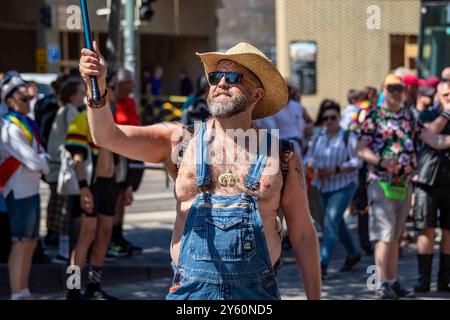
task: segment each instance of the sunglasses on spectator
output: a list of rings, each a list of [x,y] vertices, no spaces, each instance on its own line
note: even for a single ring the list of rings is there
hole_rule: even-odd
[[[32,100],[32,97],[30,96],[22,96],[18,99],[21,100],[23,102],[28,102]]]
[[[338,118],[338,116],[334,115],[332,116],[326,116],[322,117],[322,121],[325,122],[330,121],[328,120],[332,121],[336,121]]]
[[[229,85],[236,85],[242,82],[244,75],[238,72],[224,72],[216,71],[208,74],[208,80],[211,85],[218,85],[223,77],[225,77],[225,82]]]
[[[400,84],[395,84],[397,85],[388,85],[387,88],[388,92],[391,93],[397,92],[402,93],[404,90],[404,86]]]

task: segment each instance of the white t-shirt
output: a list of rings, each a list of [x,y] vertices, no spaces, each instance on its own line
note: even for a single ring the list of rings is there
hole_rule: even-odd
[[[301,153],[299,140],[303,142],[305,126],[304,113],[304,107],[298,102],[294,100],[290,100],[284,108],[276,114],[269,117],[254,121],[257,126],[261,128],[274,129],[279,129],[279,138],[291,140],[295,145],[295,151],[299,157]]]

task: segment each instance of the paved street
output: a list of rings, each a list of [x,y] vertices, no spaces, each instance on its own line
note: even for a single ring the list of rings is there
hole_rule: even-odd
[[[135,196],[135,201],[132,207],[127,209],[125,230],[126,236],[133,242],[145,248],[142,255],[110,262],[106,265],[133,266],[147,266],[168,269],[170,261],[169,248],[172,226],[175,216],[174,212],[175,206],[172,193],[172,183],[168,189],[165,186],[165,177],[162,172],[154,171],[148,171],[139,192]],[[345,252],[339,244],[329,271],[329,277],[323,284],[323,298],[328,299],[374,299],[374,293],[367,288],[367,281],[370,275],[366,269],[373,264],[373,257],[365,257],[353,272],[345,273],[337,272],[345,259]],[[168,272],[166,277],[153,277],[149,280],[143,281],[122,283],[106,286],[107,291],[122,299],[149,299],[154,300],[163,299],[171,282]],[[294,261],[292,251],[285,251],[283,255],[284,266],[280,271],[278,275],[279,286],[283,299],[306,299],[298,271]],[[413,286],[416,279],[416,265],[414,245],[404,247],[399,269],[404,285],[409,288]],[[450,299],[450,295],[432,292],[419,298],[424,299]],[[64,294],[56,292],[52,294],[37,295],[37,299],[62,299]],[[436,258],[433,275],[436,280],[438,262]],[[44,191],[42,204],[46,204],[46,195]],[[354,229],[354,221],[349,221],[350,227]],[[44,216],[42,223],[44,235],[45,227]]]

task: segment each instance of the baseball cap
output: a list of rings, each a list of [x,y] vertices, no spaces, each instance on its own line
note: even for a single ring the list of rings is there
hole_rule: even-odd
[[[402,79],[394,74],[389,74],[385,79],[384,83],[385,87],[387,85],[398,85],[398,84],[402,85]]]
[[[410,86],[417,86],[418,84],[418,78],[413,74],[408,74],[404,76],[403,81],[404,84]]]
[[[434,88],[437,88],[438,84],[439,84],[440,80],[438,77],[434,76],[433,76],[431,77],[430,77],[425,80],[427,85]]]

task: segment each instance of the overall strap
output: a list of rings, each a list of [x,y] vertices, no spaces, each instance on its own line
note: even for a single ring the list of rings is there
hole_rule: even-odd
[[[248,174],[245,180],[245,187],[249,189],[254,191],[258,188],[259,182],[268,159],[268,155],[271,149],[271,138],[272,136],[268,133],[266,133],[263,139],[260,141],[258,151],[255,159],[251,166]],[[266,146],[266,148],[263,147]]]
[[[201,123],[195,147],[196,174],[196,183],[197,187],[204,187],[210,183],[210,178],[208,162],[207,155],[208,155],[207,151],[208,143],[207,129],[207,125],[204,121],[203,123]]]

